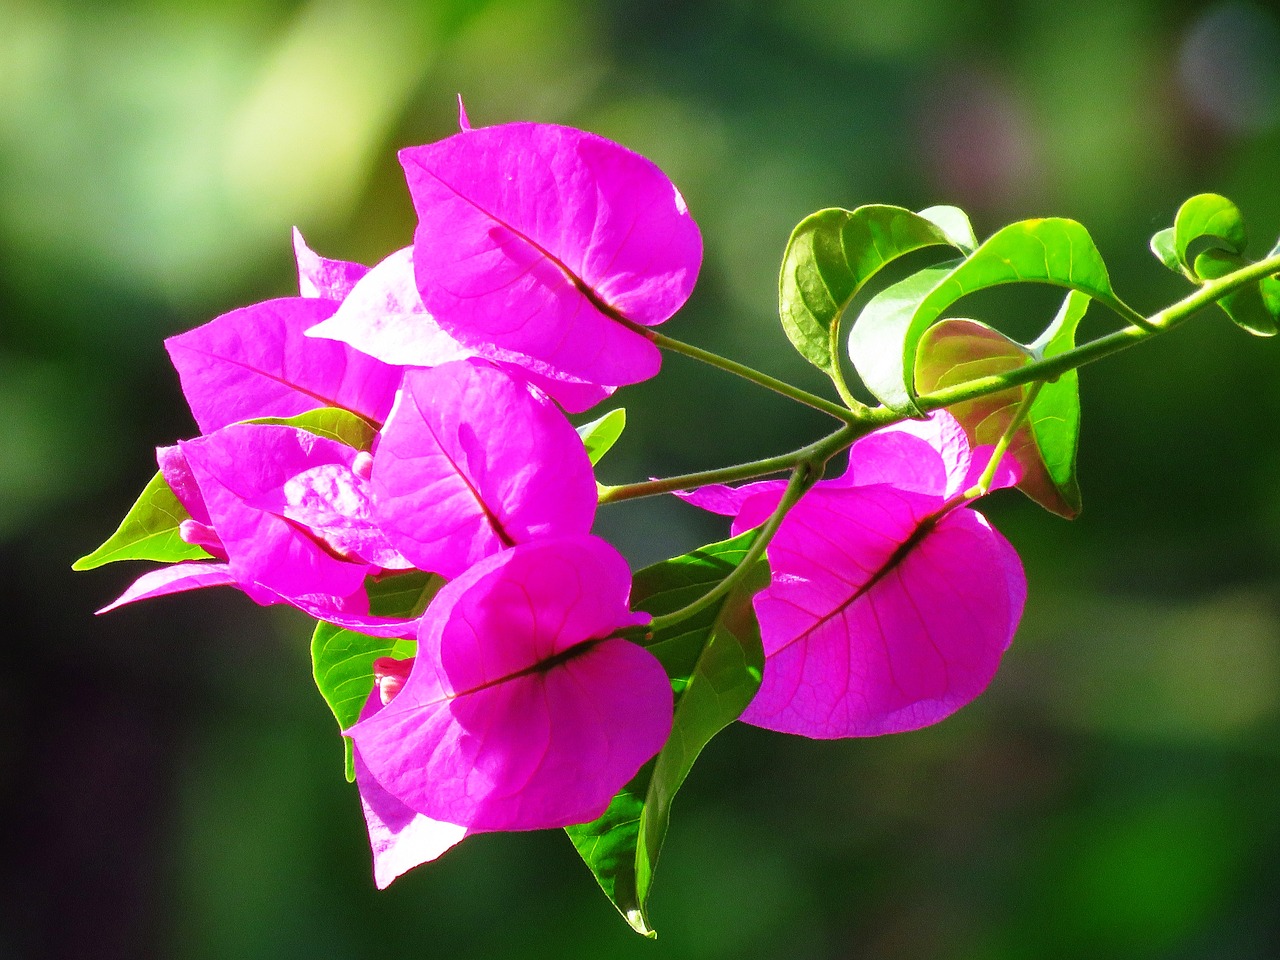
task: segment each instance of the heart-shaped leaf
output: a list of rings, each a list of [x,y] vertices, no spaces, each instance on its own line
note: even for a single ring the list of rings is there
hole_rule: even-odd
[[[841,318],[848,304],[864,285],[892,260],[927,246],[948,245],[964,250],[972,249],[972,229],[965,214],[955,207],[935,207],[918,214],[897,206],[867,205],[851,211],[835,208],[819,211],[805,218],[794,230],[784,253],[779,285],[779,312],[785,332],[795,347],[807,360],[833,377],[837,375]]]
[[[1075,221],[1056,218],[1024,221],[1007,226],[985,241],[974,253],[946,269],[934,268],[921,272],[880,293],[869,302],[853,326],[849,341],[850,357],[868,389],[889,408],[905,416],[920,417],[924,413],[916,406],[913,376],[920,338],[951,304],[967,294],[996,285],[1030,281],[1046,283],[1080,291],[1129,317],[1134,313],[1114,295],[1103,260],[1087,231]]]
[[[179,534],[179,525],[192,516],[177,498],[161,473],[157,472],[144,489],[115,532],[97,549],[75,561],[72,570],[83,571],[121,560],[148,560],[171,563],[187,560],[212,559],[211,555],[199,546],[183,541]]]
[[[921,339],[916,368],[916,386],[927,393],[982,377],[1014,371],[1028,363],[1073,347],[1076,328],[1090,301],[1083,295],[1071,290],[1052,324],[1032,347],[1017,343],[984,324],[968,319],[947,319],[931,327]],[[1080,498],[1075,466],[1079,424],[1078,381],[1073,370],[1041,386],[1026,418],[1013,437],[1006,454],[1022,467],[1018,488],[1044,508],[1070,519],[1079,513]],[[1029,387],[1021,384],[1004,391],[949,406],[948,411],[962,424],[972,446],[995,444],[1008,429]]]
[[[662,663],[677,694],[672,733],[663,749],[616,795],[603,817],[565,830],[607,896],[637,933],[655,936],[647,914],[647,902],[668,825],[672,800],[702,749],[721,730],[741,714],[759,687],[764,657],[757,624],[750,597],[769,583],[768,567],[762,560],[745,581],[720,602],[659,633],[647,645]],[[636,574],[632,603],[655,615],[674,612],[710,590],[738,566],[756,535],[753,531],[650,567]]]
[[[1243,256],[1246,244],[1246,236],[1242,215],[1236,205],[1226,198],[1216,194],[1207,193],[1192,197],[1182,204],[1175,216],[1173,244],[1178,263],[1189,278],[1202,280],[1214,278],[1201,274],[1195,265],[1196,257],[1192,255],[1192,245],[1206,240],[1212,248]]]

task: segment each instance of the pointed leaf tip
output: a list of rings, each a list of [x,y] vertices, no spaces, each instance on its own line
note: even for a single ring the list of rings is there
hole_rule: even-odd
[[[180,524],[191,516],[169,486],[161,472],[157,472],[148,483],[113,534],[98,548],[75,561],[72,566],[73,571],[85,571],[120,560],[148,560],[175,564],[187,560],[213,559],[211,555],[199,546],[185,542],[180,535]]]
[[[589,423],[577,428],[592,465],[596,465],[612,447],[620,437],[626,425],[626,415],[625,408],[618,408]]]
[[[762,560],[741,585],[720,602],[660,632],[645,645],[659,659],[678,694],[671,735],[662,749],[613,799],[604,815],[592,822],[566,828],[566,832],[605,893],[633,930],[645,937],[656,937],[646,912],[654,874],[669,823],[671,803],[702,749],[718,732],[741,715],[759,687],[763,665],[763,649],[751,597],[769,583],[768,565]],[[637,573],[632,593],[633,605],[654,615],[675,612],[722,581],[743,560],[756,534],[755,530],[649,567]]]

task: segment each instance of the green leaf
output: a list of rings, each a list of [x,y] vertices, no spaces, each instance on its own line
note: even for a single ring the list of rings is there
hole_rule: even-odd
[[[1234,203],[1218,194],[1205,193],[1195,196],[1183,203],[1175,216],[1173,246],[1179,264],[1189,277],[1202,280],[1213,278],[1201,274],[1193,265],[1190,249],[1194,242],[1207,239],[1214,249],[1221,249],[1240,256],[1245,252],[1246,238],[1242,215]]]
[[[621,436],[626,424],[625,408],[618,408],[607,413],[600,418],[577,428],[592,465],[596,465]]]
[[[964,212],[952,207],[935,207],[918,214],[897,206],[869,205],[851,211],[831,207],[808,216],[796,227],[785,249],[779,283],[779,307],[782,324],[791,342],[805,358],[832,377],[838,377],[840,322],[843,312],[862,286],[892,260],[927,246],[948,245],[971,250],[973,233]]]
[[[1065,509],[1056,509],[1044,500],[1034,498],[1048,509],[1070,519],[1075,517],[1083,507],[1076,467],[1081,414],[1078,373],[1073,369],[1044,384],[1032,405],[1028,418],[1041,459]],[[1069,292],[1053,322],[1045,332],[1031,347],[1037,359],[1046,359],[1075,349],[1077,329],[1089,306],[1089,298],[1074,290]]]
[[[1176,273],[1183,274],[1183,270],[1176,251],[1174,237],[1175,232],[1172,226],[1159,231],[1151,237],[1150,248],[1153,253],[1167,268]]]
[[[662,844],[668,827],[672,800],[704,746],[747,707],[759,687],[764,658],[750,597],[769,583],[768,565],[759,560],[754,571],[719,604],[659,633],[648,646],[665,666],[677,695],[672,733],[663,749],[620,791],[602,817],[591,823],[569,827],[565,830],[604,891],[630,925],[643,936],[656,936],[647,916],[647,903]],[[637,574],[633,592],[633,605],[656,615],[674,612],[714,587],[740,563],[756,533],[751,531],[738,537],[650,567]]]
[[[1256,336],[1265,337],[1276,336],[1277,326],[1260,284],[1249,284],[1219,299],[1217,303],[1239,327]],[[1195,273],[1204,280],[1214,280],[1249,265],[1249,261],[1238,255],[1223,250],[1211,248],[1203,251],[1195,258]]]
[[[1090,301],[1083,295],[1071,290],[1053,323],[1036,343],[1027,348],[986,325],[969,319],[947,319],[933,326],[922,336],[916,363],[916,385],[923,391],[933,391],[983,377],[1008,373],[1029,363],[1074,347],[1075,330]],[[1043,384],[1025,420],[1015,433],[1006,454],[1023,468],[1018,488],[1045,509],[1070,519],[1079,514],[1080,497],[1075,468],[1079,423],[1078,380],[1072,370],[1053,383]],[[972,445],[995,445],[1009,428],[1030,387],[1020,384],[1007,390],[951,405],[948,409],[963,426]]]
[[[957,299],[979,290],[1008,283],[1035,281],[1077,290],[1130,317],[1134,313],[1114,295],[1103,260],[1087,231],[1075,221],[1055,218],[1023,221],[1001,229],[968,256],[940,274],[938,268],[922,271],[873,297],[852,327],[849,344],[851,358],[866,387],[886,406],[904,416],[921,417],[925,414],[916,406],[913,376],[920,338]]]
[[[373,662],[381,657],[389,656],[401,659],[414,655],[417,646],[413,640],[372,637],[325,622],[319,622],[313,634],[311,650],[314,682],[332,711],[341,731],[356,723],[374,684]],[[367,590],[370,601],[370,612],[377,616],[410,618],[420,616],[444,582],[441,577],[420,570],[369,580]],[[344,737],[345,771],[348,782],[355,778],[351,741]]]
[[[214,558],[201,547],[184,542],[179,535],[179,525],[191,515],[177,498],[161,473],[157,472],[144,489],[112,536],[94,551],[74,562],[72,570],[83,571],[121,560],[149,560],[167,563]]]
[[[1262,279],[1260,283],[1260,290],[1264,304],[1273,317],[1280,321],[1280,273]],[[1280,254],[1280,242],[1279,240],[1268,254],[1267,259]]]
[[[272,417],[257,418],[245,422],[255,424],[270,424],[290,426],[342,443],[362,451],[370,451],[378,430],[373,424],[356,414],[344,409],[332,407],[324,407],[286,418]]]
[[[966,213],[960,208],[947,205],[938,205],[919,211],[920,216],[936,224],[948,237],[952,245],[967,254],[972,253],[978,244],[972,225]]]

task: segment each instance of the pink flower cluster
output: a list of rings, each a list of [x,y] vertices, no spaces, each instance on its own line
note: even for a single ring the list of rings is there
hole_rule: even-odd
[[[591,462],[565,412],[583,412],[620,387],[657,374],[660,355],[643,330],[672,316],[692,290],[701,260],[701,239],[678,191],[653,163],[603,138],[562,126],[516,124],[472,130],[400,154],[419,221],[413,242],[371,268],[319,257],[295,234],[300,294],[235,310],[166,343],[201,435],[157,451],[162,476],[186,512],[180,537],[208,556],[144,574],[111,606],[199,587],[233,585],[259,604],[285,603],[360,634],[416,640],[413,660],[379,659],[360,721],[348,729],[380,887],[471,833],[556,827],[594,820],[671,734],[673,696],[667,674],[652,653],[621,636],[650,618],[630,610],[631,572],[616,550],[591,534],[598,495]],[[986,465],[948,414],[879,432],[855,444],[846,476],[817,484],[789,513],[768,550],[774,580],[755,600],[767,657],[763,686],[743,719],[762,726],[817,737],[861,736],[910,729],[939,720],[977,695],[989,681],[1020,617],[1026,584],[1010,546],[958,496]],[[448,581],[418,618],[375,616],[366,591],[371,578],[426,570]],[[686,496],[698,506],[733,516],[735,534],[763,522],[779,503],[783,484],[771,480],[735,489],[709,486]],[[347,442],[282,420],[328,407],[362,419],[373,442]]]

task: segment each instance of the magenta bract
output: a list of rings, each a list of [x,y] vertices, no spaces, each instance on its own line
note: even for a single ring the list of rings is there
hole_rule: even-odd
[[[390,365],[432,367],[456,360],[482,356],[500,365],[512,367],[572,413],[585,411],[610,395],[614,389],[572,377],[540,361],[487,344],[478,350],[465,346],[444,330],[426,309],[416,287],[411,248],[403,248],[374,266],[350,291],[334,315],[307,331],[308,336],[340,341]]]
[[[378,521],[392,546],[417,567],[452,578],[477,561],[501,549],[536,538],[589,532],[598,498],[590,462],[577,432],[548,398],[485,361],[471,360],[408,372],[396,404],[378,440],[371,477]]]
[[[977,696],[990,681],[1022,615],[1026,581],[1015,550],[978,513],[951,500],[974,481],[986,465],[986,457],[972,457],[962,432],[948,414],[938,413],[928,421],[881,430],[854,444],[846,476],[818,484],[789,512],[767,550],[773,582],[754,599],[767,660],[762,686],[741,719],[761,727],[820,738],[876,735],[913,729],[939,721]],[[762,523],[779,503],[783,485],[779,480],[733,491],[720,487],[686,497],[704,508],[735,513],[734,534]],[[995,485],[1010,485],[1018,479],[1012,470],[1000,469]]]
[[[624,559],[603,541],[585,535],[523,544],[480,562],[442,589],[422,620],[417,658],[407,683],[385,708],[347,730],[373,777],[392,795],[418,814],[475,830],[539,829],[589,821],[602,814],[612,797],[665,742],[672,722],[672,693],[664,670],[651,653],[615,634],[649,618],[629,611],[630,574]]]
[[[418,287],[427,310],[458,340],[479,350],[489,345],[523,354],[582,380],[616,386],[651,378],[661,366],[658,348],[622,321],[649,326],[669,318],[689,297],[702,259],[701,237],[678,191],[652,162],[600,136],[561,126],[519,123],[465,131],[434,144],[402,150],[400,156],[420,222],[414,237],[414,263]]]
[[[293,231],[293,239],[298,276],[300,296],[310,298],[315,297],[340,301],[346,297],[358,280],[368,272],[369,268],[361,264],[324,258],[316,254],[308,246],[296,226]]]
[[[256,304],[227,313],[204,325],[164,341],[199,429],[206,434],[234,422],[259,417],[286,417],[327,406],[344,408],[380,424],[390,410],[402,371],[356,351],[345,344],[305,337],[304,332],[329,317],[339,307],[336,301],[314,298],[284,298]]]
[[[95,612],[102,614],[133,602],[191,590],[217,586],[236,585],[237,581],[228,564],[221,562],[207,562],[198,561],[173,564],[144,574],[134,581],[115,601]]]
[[[270,425],[236,424],[180,445],[207,504],[212,525],[225,548],[232,571],[244,591],[259,603],[277,603],[276,595],[347,597],[362,591],[364,578],[376,568],[358,559],[342,560],[320,544],[319,538],[258,504],[273,501],[292,478],[318,467],[337,464],[349,467],[358,452],[339,443],[294,428]]]
[[[383,788],[371,774],[357,747],[353,755],[356,780],[372,853],[374,880],[378,889],[384,889],[395,879],[412,868],[436,859],[466,836],[468,831],[464,827],[431,819],[414,811]],[[360,715],[362,721],[377,714],[383,707],[379,689],[375,686]]]

